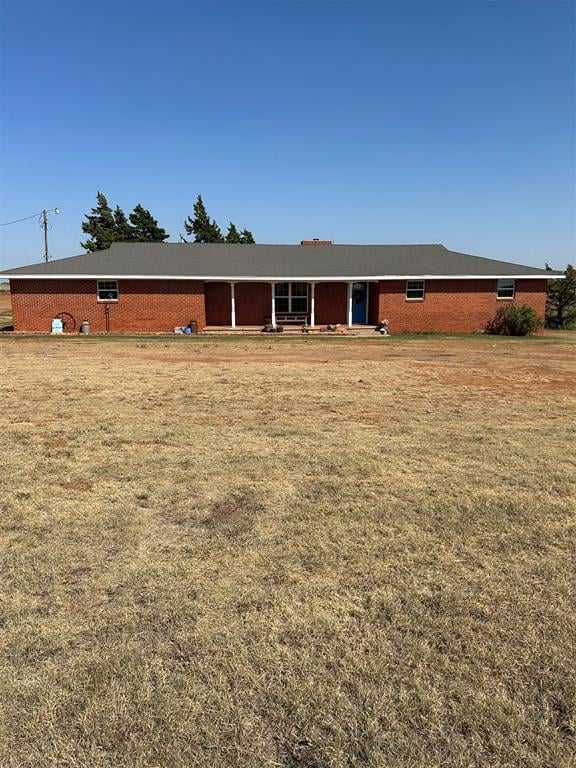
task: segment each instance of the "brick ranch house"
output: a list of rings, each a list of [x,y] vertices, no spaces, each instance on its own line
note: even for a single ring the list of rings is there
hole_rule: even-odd
[[[166,332],[195,320],[200,332],[213,327],[255,327],[303,323],[316,326],[338,323],[351,326],[374,325],[383,317],[389,320],[391,332],[432,331],[447,332],[480,330],[504,302],[528,304],[544,319],[548,278],[561,276],[546,270],[454,252],[441,245],[334,245],[330,241],[312,240],[293,245],[115,243],[110,249],[1,272],[0,277],[10,279],[15,331],[49,332],[53,317],[64,315],[67,330],[77,330],[86,319],[94,332]]]

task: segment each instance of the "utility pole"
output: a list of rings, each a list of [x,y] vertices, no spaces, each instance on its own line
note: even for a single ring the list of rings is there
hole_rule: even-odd
[[[47,263],[49,259],[48,242],[48,213],[53,211],[56,215],[60,213],[60,209],[58,207],[49,210],[43,209],[40,215],[41,219],[40,223],[43,228],[44,232],[44,259]]]
[[[47,263],[49,259],[48,244],[48,222],[47,211],[45,208],[42,212],[42,224],[44,231],[44,259]]]

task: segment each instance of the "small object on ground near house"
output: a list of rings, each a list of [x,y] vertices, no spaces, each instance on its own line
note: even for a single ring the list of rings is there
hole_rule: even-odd
[[[189,333],[197,334],[198,332],[198,325],[197,321],[193,320],[190,320],[188,326],[185,327],[190,328]],[[186,333],[186,329],[184,332]]]
[[[63,332],[63,323],[62,319],[58,318],[54,318],[52,321],[51,328],[51,333],[54,334],[62,334]]]
[[[311,329],[312,328],[305,323],[301,326],[301,332],[304,334],[308,334],[310,331]]]
[[[382,335],[386,336],[390,335],[388,330],[389,326],[389,322],[387,319],[383,319],[379,321],[379,323],[375,329],[378,332]]]
[[[62,333],[73,333],[76,328],[76,321],[73,315],[67,312],[61,312],[56,315],[54,319],[59,319],[62,323]]]
[[[175,326],[173,330],[173,333],[178,335],[182,335],[183,334],[183,330],[182,326]]]
[[[334,328],[334,332],[342,334],[345,334],[347,331],[347,327],[341,324],[337,324]]]
[[[185,326],[183,329],[183,333],[186,335],[191,335],[192,331],[193,330],[189,327],[191,326]]]
[[[85,334],[90,334],[90,330],[91,330],[89,321],[88,320],[84,320],[81,325],[80,329],[80,333]]]

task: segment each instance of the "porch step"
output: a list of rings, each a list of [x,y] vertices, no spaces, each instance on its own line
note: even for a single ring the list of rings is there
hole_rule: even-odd
[[[210,335],[258,335],[267,336],[271,335],[278,336],[296,336],[300,337],[304,335],[301,330],[301,326],[297,325],[294,326],[284,325],[282,334],[266,334],[262,333],[263,326],[259,325],[257,326],[237,326],[233,328],[230,326],[206,326],[203,333]],[[374,335],[374,325],[359,325],[357,324],[345,330],[348,335]],[[311,333],[316,336],[318,335],[335,336],[342,335],[334,332],[325,332],[321,330],[326,327],[324,325],[311,327]]]

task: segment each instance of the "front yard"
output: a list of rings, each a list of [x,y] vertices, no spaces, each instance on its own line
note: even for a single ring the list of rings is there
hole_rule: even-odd
[[[570,335],[536,340],[472,338],[309,339],[37,339],[1,338],[3,466],[1,476],[0,764],[9,768],[61,766],[98,768],[272,766],[477,767],[567,768],[575,762],[574,604],[576,355]]]

